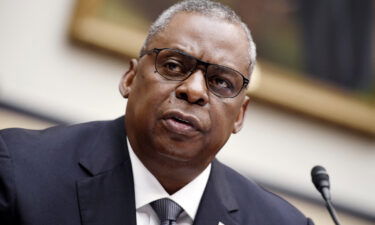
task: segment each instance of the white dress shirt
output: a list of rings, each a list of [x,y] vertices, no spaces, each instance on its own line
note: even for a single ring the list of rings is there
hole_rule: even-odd
[[[168,198],[179,204],[184,210],[178,218],[177,221],[177,225],[192,225],[198,209],[199,204],[208,180],[211,169],[211,164],[208,165],[206,169],[193,180],[177,192],[171,195],[168,194],[159,182],[147,168],[143,164],[135,154],[127,138],[127,144],[129,151],[134,180],[135,199],[136,207],[136,215],[137,225],[159,225],[160,223],[157,215],[150,205],[151,202],[163,198]]]

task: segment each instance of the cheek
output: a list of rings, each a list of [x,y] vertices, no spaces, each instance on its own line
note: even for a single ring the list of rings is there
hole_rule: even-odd
[[[210,115],[212,123],[212,131],[210,131],[216,135],[212,135],[220,138],[224,141],[223,142],[222,144],[226,144],[225,143],[232,133],[234,129],[234,125],[237,119],[238,115],[240,111],[240,104],[236,102],[234,104],[233,102],[229,103],[222,102],[222,104],[218,104],[214,107],[210,108],[212,109]]]
[[[215,110],[211,110],[216,113],[211,113],[212,117],[212,121],[217,123],[223,129],[229,130],[229,129],[233,128],[236,119],[239,112],[239,108],[241,108],[235,104],[228,104],[224,103],[217,107],[213,108]]]
[[[226,142],[230,136],[232,132],[234,125],[235,118],[235,114],[231,107],[225,104],[221,104],[220,106],[213,107],[211,108],[210,119],[212,124],[211,128],[210,133],[211,140],[207,140],[210,141],[208,142],[215,143],[215,148],[222,147]]]
[[[156,75],[152,69],[147,71],[140,71],[136,76],[128,100],[129,109],[130,107],[133,112],[131,113],[137,118],[142,118],[142,120],[149,119],[155,119],[160,108],[164,102],[168,101],[170,95],[173,90],[174,89],[163,80],[161,78],[157,73]]]

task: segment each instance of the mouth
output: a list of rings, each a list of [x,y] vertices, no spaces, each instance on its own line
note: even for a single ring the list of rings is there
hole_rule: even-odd
[[[173,112],[168,112],[163,118],[164,123],[167,129],[171,132],[188,136],[191,136],[197,133],[197,132],[201,130],[201,127],[198,119],[191,115],[187,115],[181,112],[175,111],[171,111]]]

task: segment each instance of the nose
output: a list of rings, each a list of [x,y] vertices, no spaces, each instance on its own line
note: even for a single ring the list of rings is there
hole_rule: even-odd
[[[176,97],[180,99],[184,100],[192,104],[197,104],[201,106],[204,106],[208,101],[208,92],[205,79],[204,74],[202,70],[198,69],[185,80],[181,82],[181,83],[176,89]]]

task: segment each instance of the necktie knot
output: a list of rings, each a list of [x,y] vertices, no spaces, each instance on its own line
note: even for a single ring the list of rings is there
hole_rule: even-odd
[[[175,222],[180,214],[181,214],[183,209],[175,202],[174,201],[167,198],[163,198],[155,201],[151,203],[152,208],[154,209],[159,218],[161,222],[161,224],[175,224]]]

